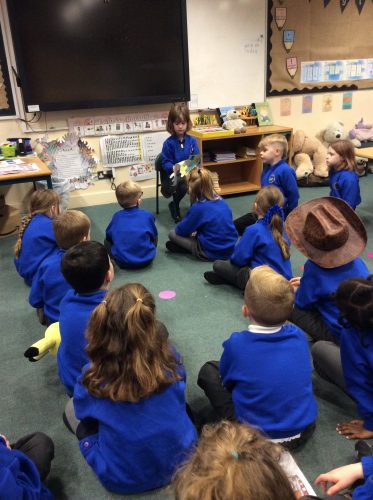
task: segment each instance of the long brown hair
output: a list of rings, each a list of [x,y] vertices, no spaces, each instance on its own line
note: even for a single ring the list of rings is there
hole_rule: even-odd
[[[155,304],[153,296],[144,286],[138,283],[130,283],[114,289],[107,294],[106,298],[93,312],[86,333],[88,344],[86,350],[91,363],[84,375],[83,382],[89,393],[100,398],[108,398],[114,401],[136,402],[153,394],[161,392],[167,387],[176,381],[181,379],[177,372],[177,362],[169,344],[165,338],[157,332],[155,314]]]
[[[174,123],[185,122],[187,125],[187,132],[192,128],[192,123],[190,118],[190,114],[188,106],[184,103],[180,104],[172,104],[169,112],[168,117],[166,129],[171,135],[175,135]]]
[[[213,185],[213,180],[211,174],[209,170],[203,168],[199,169],[195,168],[190,173],[188,179],[189,192],[191,201],[193,203],[199,200],[203,197],[209,200],[214,200],[220,197],[215,193]]]
[[[276,186],[264,186],[258,193],[254,202],[254,209],[256,213],[259,209],[260,215],[264,216],[270,208],[276,205],[282,208],[284,205],[284,198],[282,193]],[[284,259],[288,259],[290,256],[290,247],[283,235],[284,231],[283,224],[283,220],[280,213],[276,212],[272,216],[269,223],[273,236],[279,246]]]
[[[295,500],[295,496],[292,490],[290,483],[278,462],[282,451],[282,447],[265,439],[258,430],[251,428],[245,424],[224,421],[214,424],[206,425],[203,429],[201,437],[191,458],[176,472],[172,484],[176,500],[219,500],[223,499],[236,500]]]
[[[329,147],[335,151],[342,159],[342,163],[340,166],[334,167],[333,166],[334,170],[338,171],[340,170],[357,171],[357,166],[355,156],[355,152],[353,144],[348,140],[339,140],[330,144]]]
[[[30,198],[29,207],[29,215],[25,216],[22,220],[17,241],[14,247],[14,256],[19,257],[22,245],[22,238],[25,231],[33,216],[39,214],[44,214],[51,217],[51,210],[53,206],[56,206],[56,214],[58,214],[59,208],[59,197],[57,193],[51,189],[47,189],[43,190],[37,190],[33,192]]]

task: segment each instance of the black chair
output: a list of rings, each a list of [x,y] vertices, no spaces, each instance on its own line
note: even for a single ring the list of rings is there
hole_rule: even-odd
[[[160,152],[155,159],[156,180],[156,213],[158,216],[159,212],[159,189],[161,185],[163,168],[162,167],[162,155]]]

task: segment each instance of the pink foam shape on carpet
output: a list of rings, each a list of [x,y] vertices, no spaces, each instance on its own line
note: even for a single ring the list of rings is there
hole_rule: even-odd
[[[176,295],[176,292],[171,290],[164,290],[159,293],[159,297],[162,299],[167,300],[173,299]]]

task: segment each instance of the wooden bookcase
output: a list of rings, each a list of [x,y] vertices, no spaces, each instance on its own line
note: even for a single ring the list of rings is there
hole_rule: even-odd
[[[212,134],[197,133],[192,130],[188,133],[196,138],[202,155],[202,166],[219,174],[219,182],[221,190],[220,195],[227,195],[260,190],[260,178],[262,170],[262,163],[257,148],[260,141],[264,136],[276,133],[284,134],[287,138],[289,145],[289,158],[291,158],[292,128],[270,125],[271,126],[253,127],[248,127],[245,133],[231,135],[231,134],[215,136]],[[231,151],[235,152],[243,146],[256,150],[256,155],[248,158],[238,158],[231,161],[219,162],[203,161],[207,151]]]

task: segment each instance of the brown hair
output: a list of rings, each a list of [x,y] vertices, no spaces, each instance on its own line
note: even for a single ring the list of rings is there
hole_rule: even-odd
[[[142,189],[141,189],[140,185],[132,181],[127,181],[118,185],[115,192],[118,203],[124,208],[129,207],[135,204],[137,200],[141,197],[142,193]]]
[[[276,205],[283,208],[284,204],[284,198],[282,193],[276,186],[266,186],[259,191],[254,202],[254,212],[260,211],[259,215],[265,216],[268,210]],[[284,231],[284,222],[279,212],[273,214],[269,223],[273,236],[273,237],[279,246],[284,259],[290,259],[290,247],[283,235]]]
[[[107,295],[105,301],[96,307],[91,316],[86,333],[88,344],[86,351],[91,361],[91,365],[84,374],[83,383],[89,393],[96,397],[120,401],[136,402],[153,394],[162,392],[165,388],[181,378],[177,372],[177,362],[167,339],[157,331],[155,315],[155,302],[153,297],[145,287],[138,283],[130,283],[110,291]]]
[[[17,258],[20,253],[22,245],[22,238],[25,231],[33,216],[39,214],[43,214],[49,217],[51,216],[51,210],[53,206],[56,206],[56,212],[58,215],[59,209],[59,197],[57,193],[51,189],[47,189],[43,190],[37,190],[33,192],[30,198],[29,207],[29,215],[23,218],[21,224],[17,241],[14,247],[14,254]]]
[[[172,104],[168,116],[166,129],[171,135],[175,135],[174,123],[186,122],[187,126],[187,132],[192,128],[192,123],[190,117],[189,109],[185,103],[177,105],[178,104]]]
[[[264,326],[275,326],[284,323],[290,315],[294,305],[295,292],[293,287],[288,280],[267,265],[262,265],[251,270],[249,279],[246,285],[244,296],[244,301],[254,319],[260,324]]]
[[[211,173],[209,170],[203,168],[199,169],[195,168],[190,173],[188,177],[188,182],[190,198],[192,203],[193,203],[199,200],[203,197],[209,200],[214,200],[219,198],[217,194],[215,193]]]
[[[221,422],[204,426],[201,437],[193,454],[185,464],[181,466],[174,476],[172,485],[176,500],[287,500],[295,500],[295,496],[292,490],[289,480],[279,464],[279,460],[282,450],[280,446],[269,441],[257,430],[242,423],[222,421]]]
[[[329,148],[333,149],[342,159],[342,164],[336,167],[332,167],[337,171],[342,170],[357,171],[357,166],[355,156],[355,152],[354,147],[351,141],[347,140],[339,140],[330,144]]]
[[[287,140],[285,136],[281,134],[271,134],[263,137],[259,143],[258,147],[260,150],[266,148],[264,147],[273,146],[278,146],[278,147],[282,148],[282,159],[288,158],[287,157],[288,153],[288,144]]]
[[[57,216],[53,221],[53,228],[57,244],[61,249],[66,250],[78,243],[82,241],[84,237],[88,237],[91,224],[89,217],[81,211],[75,210],[69,210]]]

